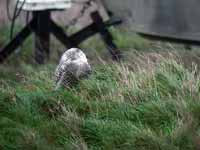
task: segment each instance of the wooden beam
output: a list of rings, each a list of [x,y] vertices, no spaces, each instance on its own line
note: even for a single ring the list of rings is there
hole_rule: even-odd
[[[66,33],[65,33],[64,29],[63,29],[60,27],[55,23],[51,20],[51,31],[58,40],[68,49],[73,47],[77,47],[76,43],[74,41],[70,40],[70,39]]]
[[[96,12],[91,13],[91,17],[93,21],[94,22],[96,27],[100,34],[102,38],[102,39],[106,45],[109,51],[112,56],[113,60],[117,60],[117,61],[121,58],[121,54],[119,50],[118,50],[116,45],[114,44],[112,35],[111,34],[106,27],[101,16],[100,16],[99,12],[96,11]]]
[[[78,45],[85,40],[90,37],[98,33],[99,33],[99,31],[97,27],[96,28],[96,23],[92,23],[92,24],[84,28],[76,33],[72,34],[70,37],[70,41],[72,41],[77,45]],[[121,20],[109,20],[105,22],[105,27],[107,28],[114,25],[118,25],[122,23]]]
[[[33,23],[35,23],[34,19],[32,20],[31,21],[31,22],[22,29],[22,31],[17,34],[14,38],[14,39],[9,42],[4,48],[0,50],[0,63],[3,63],[4,60],[22,44],[25,40],[31,33],[33,28],[34,28],[35,24]]]

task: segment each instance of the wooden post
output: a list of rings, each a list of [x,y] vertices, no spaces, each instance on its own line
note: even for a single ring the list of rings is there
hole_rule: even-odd
[[[34,30],[35,32],[35,58],[36,62],[40,64],[44,64],[46,60],[45,59],[45,58],[49,58],[50,52],[50,11],[46,11],[48,10],[44,11],[37,11],[33,12],[33,17],[35,20],[36,26]]]

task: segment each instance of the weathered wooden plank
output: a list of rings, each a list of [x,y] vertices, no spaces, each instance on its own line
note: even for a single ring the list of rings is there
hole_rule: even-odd
[[[72,5],[71,0],[25,0],[25,3],[24,0],[19,0],[18,8],[19,8],[23,5],[22,9],[28,11],[37,11],[51,9],[66,9],[71,8]]]

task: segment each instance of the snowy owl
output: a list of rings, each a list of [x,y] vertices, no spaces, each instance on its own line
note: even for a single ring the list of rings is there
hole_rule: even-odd
[[[91,72],[91,68],[90,64],[89,64],[85,54],[80,49],[76,48],[71,48],[64,53],[61,58],[59,64],[56,69],[55,74],[56,88],[54,89],[57,89],[62,86],[67,87],[77,83],[77,81],[83,78],[88,76]]]

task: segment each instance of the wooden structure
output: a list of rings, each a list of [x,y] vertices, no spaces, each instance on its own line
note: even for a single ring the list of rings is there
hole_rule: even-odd
[[[33,17],[31,21],[14,37],[14,39],[9,42],[4,48],[0,50],[0,62],[2,63],[16,48],[20,46],[29,35],[33,32],[34,32],[35,36],[35,58],[36,62],[40,64],[44,64],[45,63],[45,59],[49,57],[50,53],[50,33],[52,33],[61,43],[65,45],[66,48],[78,47],[79,44],[86,39],[91,36],[97,33],[101,33],[100,34],[114,60],[118,60],[120,57],[120,53],[117,49],[116,45],[113,42],[112,36],[109,32],[107,28],[109,26],[121,23],[121,21],[119,20],[103,22],[103,20],[97,11],[90,14],[93,21],[93,23],[87,27],[76,33],[70,36],[67,35],[64,30],[55,23],[51,18],[51,11],[56,10],[58,10],[58,8],[53,9],[49,7],[53,5],[49,5],[48,7],[42,7],[40,6],[30,9],[33,15]],[[25,4],[27,5],[24,5],[23,9],[27,11],[27,10],[31,5]],[[27,2],[34,1],[34,2],[39,1],[45,1],[43,0],[27,0]],[[63,0],[54,0],[54,1],[58,1],[63,2]],[[65,9],[67,9],[69,5],[66,5]],[[18,0],[22,2],[24,0]],[[52,2],[53,0],[48,0]],[[69,0],[64,0],[67,1]]]
[[[171,42],[188,44],[200,46],[200,8],[199,10],[200,0],[153,0],[149,1],[145,0],[115,0],[115,2],[112,0],[102,0],[103,3],[107,10],[111,12],[116,16],[123,19],[127,24],[129,30],[143,36],[151,39],[167,41]]]

